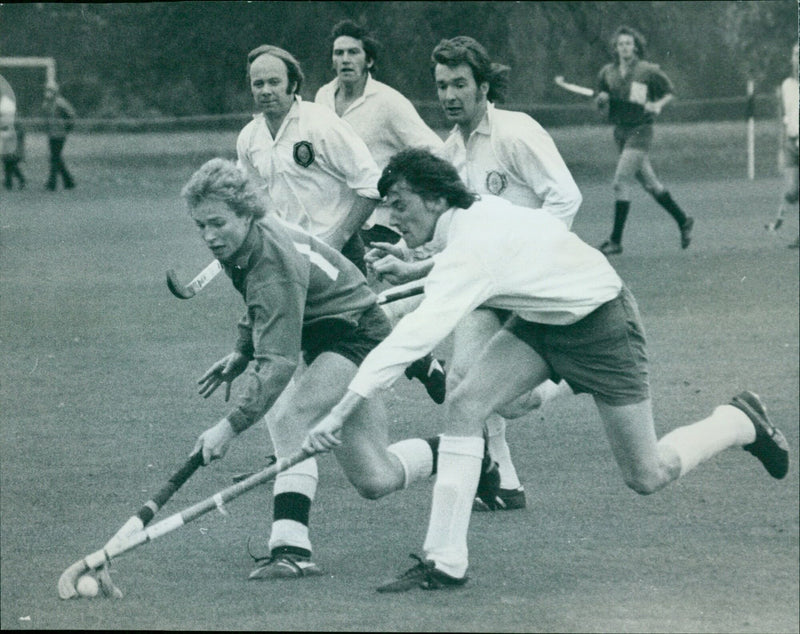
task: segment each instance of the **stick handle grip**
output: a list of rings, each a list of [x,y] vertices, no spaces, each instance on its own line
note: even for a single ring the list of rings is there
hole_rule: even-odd
[[[136,515],[142,522],[144,527],[151,521],[155,514],[172,496],[194,473],[203,463],[203,459],[202,452],[198,451],[190,456],[184,464],[171,476],[166,484],[149,500],[140,508]]]

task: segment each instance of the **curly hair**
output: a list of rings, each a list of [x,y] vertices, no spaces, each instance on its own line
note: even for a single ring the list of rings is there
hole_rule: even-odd
[[[638,58],[644,59],[645,55],[647,42],[645,37],[635,29],[631,27],[623,25],[618,27],[611,36],[610,43],[612,54],[615,60],[619,61],[619,57],[616,48],[617,40],[620,35],[628,35],[632,37],[634,41],[634,51]]]
[[[276,46],[264,44],[254,49],[248,54],[247,61],[247,77],[249,82],[251,64],[259,57],[265,54],[270,55],[279,59],[284,63],[287,69],[288,86],[287,90],[294,88],[289,92],[299,93],[305,78],[300,64],[292,54],[285,50]]]
[[[240,169],[233,161],[221,158],[215,158],[208,161],[197,170],[181,190],[181,194],[190,210],[209,200],[224,202],[238,217],[253,217],[257,219],[263,218],[267,211],[266,207],[258,191],[245,172]]]
[[[441,64],[452,67],[464,64],[468,65],[472,70],[475,81],[479,85],[485,82],[490,86],[487,96],[489,101],[499,103],[504,101],[509,82],[510,67],[498,63],[492,62],[485,48],[473,38],[468,36],[457,36],[450,39],[442,39],[434,49],[431,56],[431,70],[434,71],[437,64]]]
[[[380,47],[380,42],[370,33],[365,25],[356,23],[352,20],[347,19],[336,23],[332,29],[330,36],[330,44],[331,49],[336,39],[343,36],[347,36],[360,41],[365,54],[367,62],[372,62],[371,71],[375,71]]]
[[[404,179],[415,193],[426,200],[434,200],[443,196],[450,207],[469,208],[478,198],[477,194],[469,191],[452,164],[427,150],[419,148],[412,148],[394,154],[384,169],[378,183],[379,194],[384,198],[391,186]]]

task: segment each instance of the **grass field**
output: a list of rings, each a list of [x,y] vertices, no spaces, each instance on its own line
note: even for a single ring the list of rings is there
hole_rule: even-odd
[[[693,244],[682,252],[675,223],[640,191],[634,199],[625,237],[625,253],[611,260],[637,297],[648,333],[658,434],[700,418],[744,387],[760,393],[791,444],[793,465],[785,481],[773,481],[750,454],[732,449],[653,497],[639,497],[623,485],[590,398],[583,396],[554,402],[509,427],[509,442],[530,501],[527,510],[505,514],[473,514],[470,532],[471,580],[461,591],[378,595],[373,588],[412,563],[407,554],[421,551],[430,503],[429,483],[375,502],[360,499],[329,456],[320,459],[320,487],[312,515],[312,537],[325,577],[281,583],[246,582],[250,561],[245,545],[265,551],[271,508],[270,486],[231,502],[228,517],[215,512],[113,562],[112,575],[126,595],[123,601],[60,601],[55,582],[69,564],[100,547],[185,458],[198,435],[227,411],[221,397],[205,401],[196,394],[195,379],[232,344],[241,301],[227,281],[219,279],[191,301],[179,302],[168,293],[163,272],[172,267],[187,280],[210,260],[179,200],[179,188],[205,158],[233,153],[234,133],[71,137],[64,154],[79,183],[73,192],[43,192],[46,164],[44,139],[31,135],[26,170],[29,188],[0,194],[0,399],[0,628],[5,629],[84,629],[569,632],[798,632],[798,252],[785,247],[798,234],[796,215],[776,237],[761,228],[773,216],[781,191],[770,129],[759,126],[756,181],[746,181],[743,124],[660,127],[652,161],[676,199],[697,219]],[[573,229],[591,245],[606,239],[611,222],[614,152],[608,128],[554,129],[553,134],[585,197]],[[233,473],[260,467],[272,449],[265,430],[258,425],[235,443],[225,460],[197,473],[158,516],[165,517],[229,485]],[[420,386],[401,379],[387,395],[394,439],[437,432],[445,411],[428,400]]]

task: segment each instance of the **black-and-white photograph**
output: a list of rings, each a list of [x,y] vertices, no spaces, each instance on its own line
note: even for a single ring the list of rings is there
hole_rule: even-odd
[[[0,343],[0,627],[4,630],[147,630],[182,631],[800,633],[800,275],[798,205],[798,1],[387,1],[43,2],[0,3]]]

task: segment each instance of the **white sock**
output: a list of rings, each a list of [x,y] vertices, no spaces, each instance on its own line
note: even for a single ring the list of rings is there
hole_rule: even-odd
[[[309,534],[309,527],[297,521],[286,519],[282,519],[273,522],[272,529],[269,541],[269,548],[272,552],[276,547],[289,546],[304,549],[310,551],[312,550]]]
[[[484,448],[484,440],[478,437],[459,437],[442,435],[440,441],[436,483],[433,488],[432,505],[428,529],[423,548],[426,558],[435,562],[436,568],[454,577],[460,578],[465,575],[468,565],[467,535],[472,506],[479,479]]]
[[[489,453],[493,460],[498,463],[499,471],[501,478],[501,488],[506,489],[517,489],[521,487],[519,478],[510,456],[510,450],[505,437],[506,421],[501,416],[494,414],[487,419],[486,426],[488,437],[488,447]]]
[[[679,457],[681,467],[680,476],[684,475],[700,464],[727,448],[749,444],[755,441],[755,429],[753,423],[743,411],[731,405],[721,405],[715,409],[711,416],[698,422],[675,429],[659,439],[659,449],[669,448]]]
[[[418,437],[397,442],[389,446],[386,450],[397,457],[404,471],[404,481],[403,488],[407,488],[412,483],[430,477],[433,466],[433,453],[430,444],[425,440]]]
[[[299,493],[307,497],[313,501],[318,483],[318,467],[315,458],[309,458],[288,469],[277,476],[273,487],[273,495],[276,496],[282,493],[291,492]]]

